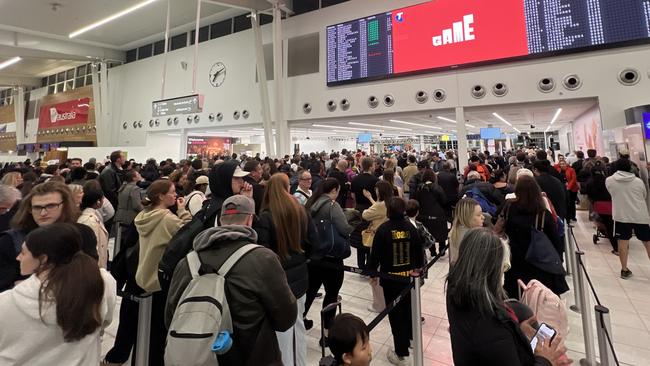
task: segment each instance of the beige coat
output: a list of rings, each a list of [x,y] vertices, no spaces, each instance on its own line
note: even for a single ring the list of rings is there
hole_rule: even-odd
[[[91,228],[93,231],[97,240],[97,250],[99,257],[99,264],[101,268],[106,268],[108,259],[108,245],[109,235],[97,210],[89,207],[83,210],[77,222],[85,225]]]
[[[363,219],[370,222],[368,229],[371,230],[376,231],[380,225],[388,220],[387,215],[387,211],[386,206],[384,201],[380,201],[382,202],[377,202],[367,209],[363,211],[362,216]]]
[[[134,220],[139,236],[139,260],[135,278],[138,285],[147,292],[154,292],[162,290],[158,280],[158,265],[170,240],[182,226],[191,220],[191,215],[182,207],[178,207],[177,215],[175,215],[168,209],[161,209],[163,208],[142,211],[136,216]]]

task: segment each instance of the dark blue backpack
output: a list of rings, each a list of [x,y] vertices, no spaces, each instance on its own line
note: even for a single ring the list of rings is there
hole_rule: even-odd
[[[472,198],[478,202],[483,212],[488,213],[494,217],[497,211],[497,207],[485,197],[478,187],[473,187],[472,189],[466,192],[466,197]]]

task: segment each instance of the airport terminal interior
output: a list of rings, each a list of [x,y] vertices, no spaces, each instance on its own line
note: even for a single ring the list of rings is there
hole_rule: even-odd
[[[52,0],[0,1],[0,365],[286,365],[415,365],[650,365],[650,0]],[[215,267],[233,261],[226,276]],[[267,248],[242,246],[255,242]]]

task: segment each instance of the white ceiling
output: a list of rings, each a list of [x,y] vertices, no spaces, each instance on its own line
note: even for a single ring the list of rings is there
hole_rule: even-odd
[[[70,33],[144,1],[142,0],[54,0],[50,1],[36,0],[0,0],[0,25],[24,29],[34,32],[67,38]],[[158,0],[124,16],[79,36],[75,39],[118,48],[122,48],[130,43],[165,31],[167,0]],[[192,0],[171,0],[170,29],[196,21],[196,2]],[[212,16],[229,8],[208,3],[203,3],[201,9],[201,18]],[[55,11],[50,4],[54,2],[62,4]]]
[[[50,59],[30,58],[24,58],[19,62],[3,69],[0,72],[3,76],[16,77],[44,77],[73,68],[80,65],[86,64],[90,61],[75,61]],[[0,63],[1,63],[11,58],[0,57]]]

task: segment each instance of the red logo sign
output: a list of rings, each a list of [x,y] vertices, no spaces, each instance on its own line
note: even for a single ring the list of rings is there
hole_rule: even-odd
[[[88,121],[89,108],[90,98],[79,99],[52,105],[45,105],[40,108],[39,123],[39,128],[50,128],[60,126],[71,125],[85,123]]]
[[[482,0],[440,0],[393,11],[392,21],[394,72],[398,73],[442,67],[527,55],[528,51],[524,6],[524,2],[520,0],[500,0],[497,7],[494,1]]]

